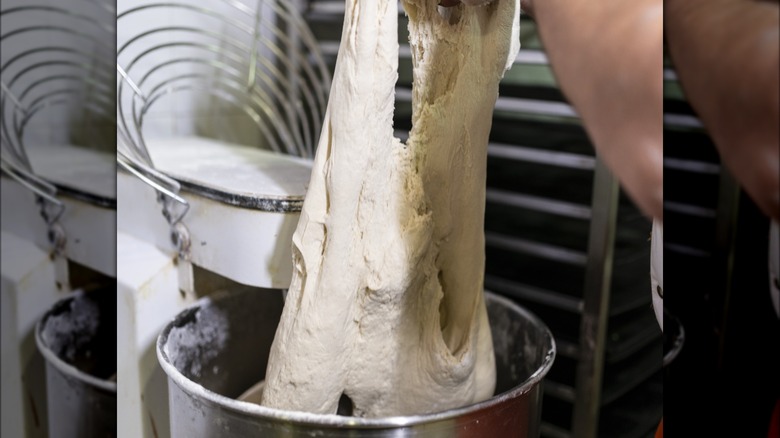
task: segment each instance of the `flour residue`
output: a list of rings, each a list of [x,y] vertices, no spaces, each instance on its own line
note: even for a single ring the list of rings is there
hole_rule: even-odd
[[[211,367],[207,368],[210,364],[224,348],[229,336],[229,326],[227,318],[223,311],[210,304],[206,304],[197,310],[194,316],[194,320],[189,321],[184,325],[173,328],[170,332],[165,346],[165,350],[171,363],[186,376],[190,378],[199,378],[206,368],[216,371]]]
[[[52,314],[46,319],[41,335],[46,346],[56,355],[67,362],[72,363],[76,361],[78,357],[92,357],[92,352],[89,345],[96,336],[100,321],[100,311],[96,302],[86,299],[82,291],[75,292],[75,297],[69,301],[68,306]]]

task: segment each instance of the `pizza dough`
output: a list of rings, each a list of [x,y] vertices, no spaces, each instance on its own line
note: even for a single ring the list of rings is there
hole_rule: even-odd
[[[335,414],[342,394],[350,398],[355,416],[376,417],[432,413],[491,398],[495,385],[495,364],[483,293],[485,179],[488,137],[500,79],[519,51],[519,0],[497,0],[487,6],[438,9],[438,0],[404,0],[409,26],[414,73],[413,96],[413,127],[406,145],[393,136],[393,117],[398,61],[397,0],[346,0],[345,22],[327,112],[304,205],[293,240],[294,273],[268,365],[262,403],[273,408]]]

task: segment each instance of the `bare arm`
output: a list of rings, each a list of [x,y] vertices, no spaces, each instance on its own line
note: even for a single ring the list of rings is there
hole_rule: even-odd
[[[780,105],[780,7],[777,3],[746,0],[665,0],[665,29],[668,47],[680,81],[688,99],[713,139],[724,163],[747,193],[768,216],[780,221]]]
[[[662,219],[663,181],[663,0],[603,0],[597,4],[586,0],[529,0],[524,3],[533,14],[555,75],[562,90],[581,116],[583,123],[598,153],[616,176],[628,194],[645,214],[658,219]]]

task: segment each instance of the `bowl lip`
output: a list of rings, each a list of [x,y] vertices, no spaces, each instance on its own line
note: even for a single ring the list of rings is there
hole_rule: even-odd
[[[167,324],[158,337],[156,346],[158,361],[169,379],[188,395],[200,397],[224,409],[248,416],[261,417],[280,422],[293,422],[301,425],[318,427],[327,426],[351,429],[376,429],[412,426],[457,418],[473,412],[484,410],[520,396],[530,391],[537,386],[549,371],[555,359],[557,350],[555,339],[547,325],[533,313],[507,298],[485,290],[485,299],[499,302],[513,311],[521,314],[546,334],[551,343],[541,365],[524,381],[510,389],[483,401],[457,408],[429,414],[375,418],[349,417],[332,414],[316,414],[307,412],[283,410],[237,400],[221,395],[208,389],[184,376],[169,360],[164,348],[171,330],[203,306],[218,300],[229,293],[218,293],[202,298],[192,305],[182,311]]]
[[[35,340],[37,348],[44,358],[47,364],[50,364],[64,376],[72,378],[89,386],[111,393],[116,394],[117,390],[117,382],[98,378],[82,371],[62,359],[50,349],[43,338],[43,331],[46,322],[53,312],[66,304],[74,300],[80,296],[84,296],[83,292],[75,291],[66,297],[58,300],[44,314],[36,323],[35,328]]]

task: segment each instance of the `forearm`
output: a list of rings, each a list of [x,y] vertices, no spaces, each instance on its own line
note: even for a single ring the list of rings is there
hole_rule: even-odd
[[[612,131],[618,122],[610,117],[619,114],[604,110],[605,106],[613,107],[620,106],[631,114],[644,107],[652,106],[654,110],[662,107],[662,29],[663,12],[661,0],[606,0],[597,7],[587,0],[536,0],[533,6],[537,24],[543,43],[561,87],[569,99],[583,112],[582,117],[593,125],[607,124]],[[606,101],[606,97],[620,97],[607,94],[602,82],[612,83],[614,91],[630,91],[634,94],[612,101]],[[644,102],[628,101],[625,97],[647,97]],[[661,113],[649,109],[642,114]],[[659,134],[657,129],[646,129],[654,134]]]
[[[662,218],[663,88],[662,64],[663,6],[660,0],[604,0],[597,6],[585,0],[535,0],[530,7],[559,85],[579,114],[596,150],[616,175],[630,196],[648,216]]]
[[[762,210],[770,216],[780,220],[780,134],[778,127],[780,116],[780,44],[777,36],[780,31],[780,8],[777,3],[748,0],[665,0],[665,29],[668,48],[680,82],[689,101],[715,143],[725,164]]]

